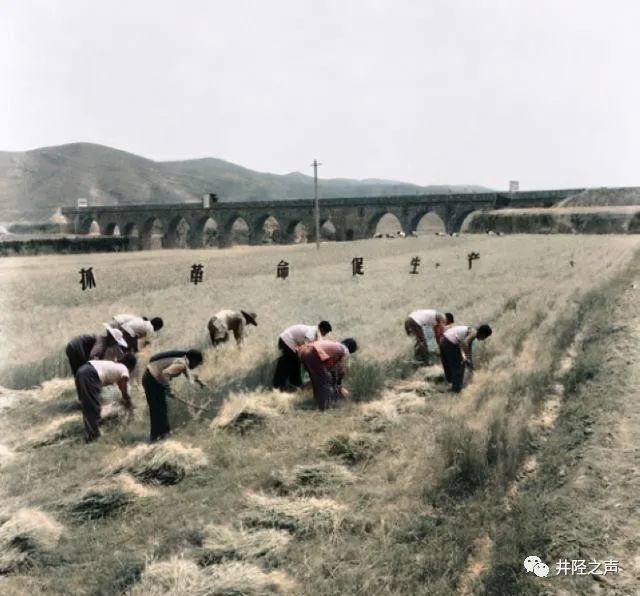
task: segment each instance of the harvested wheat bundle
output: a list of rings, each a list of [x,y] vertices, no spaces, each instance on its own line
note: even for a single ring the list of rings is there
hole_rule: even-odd
[[[328,454],[340,457],[342,461],[348,464],[354,464],[371,458],[380,449],[381,443],[379,438],[371,435],[355,432],[348,435],[338,435],[331,438],[327,443],[327,450]]]
[[[218,414],[211,424],[212,429],[223,429],[243,433],[253,428],[261,425],[268,419],[283,415],[293,408],[293,404],[296,400],[296,396],[275,391],[261,392],[255,392],[231,394],[222,406]]]
[[[159,561],[149,564],[142,573],[140,582],[132,587],[130,592],[131,596],[158,596],[169,595],[186,596],[206,594],[204,590],[204,584],[202,572],[195,562],[175,557],[166,561]]]
[[[60,398],[63,394],[68,393],[75,394],[75,382],[73,378],[56,378],[58,377],[45,381],[41,384],[40,389],[33,392],[34,397],[43,400],[51,400]]]
[[[284,497],[271,497],[259,493],[247,492],[246,497],[252,507],[241,514],[240,518],[242,522],[248,526],[257,527],[276,528],[299,534],[306,534],[318,530],[338,530],[343,523],[346,506],[342,505],[331,499],[323,498],[306,497],[289,499]]]
[[[206,566],[224,561],[226,559],[236,559],[240,560],[262,558],[273,559],[283,552],[292,538],[289,533],[272,529],[247,530],[243,529],[236,529],[230,526],[211,524],[205,528],[206,537],[203,542],[201,554],[199,560],[200,564]]]
[[[136,482],[134,478],[127,474],[123,473],[111,479],[87,490],[71,507],[72,514],[80,519],[99,519],[108,517],[119,512],[138,498],[148,497],[156,493]]]
[[[151,483],[168,485],[178,483],[188,474],[207,465],[207,459],[201,449],[187,446],[172,440],[168,440],[150,445],[139,445],[130,450],[124,458],[111,467],[113,472],[127,471],[140,480]]]
[[[241,562],[229,562],[205,568],[203,572],[207,586],[207,595],[216,596],[261,596],[271,594],[289,594],[295,589],[295,583],[288,575],[281,571],[266,572],[262,569],[254,565]]]
[[[412,391],[398,392],[386,391],[379,400],[372,401],[363,405],[362,410],[365,420],[370,421],[377,419],[390,422],[396,422],[401,415],[425,410],[426,404],[424,397]]]
[[[55,549],[65,528],[50,516],[39,510],[30,508],[23,508],[11,513],[4,512],[0,519],[0,574],[16,571],[22,567],[27,566],[42,553],[50,552]]]
[[[314,464],[298,465],[288,469],[283,469],[272,472],[267,483],[267,487],[273,489],[280,495],[295,494],[318,495],[322,494],[331,487],[353,483],[354,475],[343,466],[330,462],[319,462]]]
[[[78,414],[71,414],[58,417],[47,423],[39,426],[29,433],[28,439],[22,448],[34,448],[46,446],[71,438],[79,438],[83,436],[84,430],[81,416]]]
[[[130,590],[131,596],[260,596],[271,594],[289,594],[295,586],[292,580],[280,571],[267,572],[254,565],[237,562],[227,563],[201,568],[191,561],[178,558],[152,563],[143,571],[140,582]]]

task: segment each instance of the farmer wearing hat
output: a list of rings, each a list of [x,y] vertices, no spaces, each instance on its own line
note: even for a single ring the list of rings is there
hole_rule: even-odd
[[[90,360],[107,360],[116,361],[120,360],[129,349],[121,331],[107,324],[104,324],[106,331],[104,335],[92,335],[86,334],[75,337],[66,345],[66,353],[73,375],[75,376],[79,368]]]
[[[348,391],[342,387],[342,381],[347,371],[349,355],[357,351],[358,346],[355,340],[348,337],[341,342],[325,340],[314,341],[303,345],[297,349],[301,360],[310,377],[313,388],[314,397],[321,411],[325,410],[329,402],[340,395],[344,397],[348,396]]]
[[[128,314],[122,314],[113,316],[112,325],[122,331],[129,346],[131,351],[134,353],[138,351],[138,342],[142,341],[144,345],[149,342],[154,333],[160,330],[163,326],[163,320],[159,317],[155,317],[150,320],[144,317]]]
[[[136,364],[136,356],[128,352],[118,363],[110,360],[92,360],[80,366],[75,376],[75,381],[78,398],[81,404],[86,443],[96,440],[100,435],[99,427],[101,419],[101,401],[100,397],[102,387],[116,384],[120,390],[123,405],[128,412],[132,412],[133,406],[128,391],[128,382],[131,374]]]
[[[256,317],[256,313],[242,310],[237,311],[231,310],[221,310],[214,315],[208,322],[208,328],[213,347],[227,341],[229,337],[229,332],[232,331],[238,347],[242,344],[244,338],[245,328],[249,324],[257,326]]]

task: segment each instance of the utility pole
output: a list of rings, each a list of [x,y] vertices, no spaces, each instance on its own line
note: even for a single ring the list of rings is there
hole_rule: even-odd
[[[314,159],[314,162],[311,164],[314,169],[314,205],[315,227],[316,247],[319,251],[320,243],[320,223],[319,206],[318,191],[317,170],[318,166],[323,165],[317,161],[317,159]]]

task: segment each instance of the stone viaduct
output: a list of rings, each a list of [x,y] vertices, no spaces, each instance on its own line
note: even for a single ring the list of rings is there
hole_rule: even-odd
[[[309,240],[314,236],[313,199],[255,202],[216,202],[206,206],[200,203],[67,207],[61,209],[75,234],[121,235],[129,237],[132,247],[141,249],[228,246],[241,238],[252,245],[268,241],[292,244],[303,227]],[[372,238],[380,219],[388,213],[397,217],[400,229],[407,234],[414,232],[425,215],[435,213],[442,223],[442,230],[450,233],[459,231],[465,218],[474,211],[492,210],[507,207],[548,207],[584,189],[523,192],[407,195],[402,196],[366,197],[319,200],[322,237],[339,241]],[[277,220],[277,230],[269,235],[265,231],[265,222]]]

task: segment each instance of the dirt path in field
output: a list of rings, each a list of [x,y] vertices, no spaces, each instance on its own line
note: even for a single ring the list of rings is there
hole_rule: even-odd
[[[630,285],[618,301],[615,311],[619,317],[612,325],[623,329],[617,344],[610,347],[603,355],[603,364],[610,373],[607,380],[611,393],[603,396],[613,406],[602,414],[601,423],[595,425],[593,436],[584,448],[582,460],[565,489],[594,519],[600,521],[601,537],[596,552],[585,552],[584,556],[600,561],[610,559],[619,560],[620,573],[610,573],[593,583],[594,593],[619,595],[640,594],[640,291]],[[557,595],[567,595],[566,591],[558,590]]]

